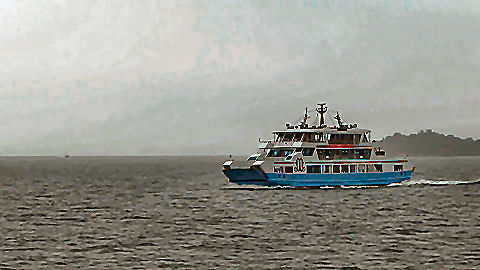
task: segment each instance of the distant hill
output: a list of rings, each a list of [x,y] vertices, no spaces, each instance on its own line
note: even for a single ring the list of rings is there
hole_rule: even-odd
[[[388,136],[378,143],[385,148],[387,153],[392,154],[407,154],[411,156],[480,156],[480,140],[474,140],[471,138],[463,139],[450,135],[445,135],[437,133],[429,129],[430,130],[422,130],[416,134],[406,135],[396,133],[392,136]]]

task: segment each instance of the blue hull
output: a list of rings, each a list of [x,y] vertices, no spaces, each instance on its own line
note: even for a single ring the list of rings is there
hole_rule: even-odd
[[[411,178],[413,170],[408,171],[396,172],[368,173],[353,173],[331,174],[290,174],[268,173],[260,173],[259,171],[251,169],[233,169],[223,171],[231,183],[235,183],[241,185],[283,186],[300,187],[312,187],[335,186],[372,186],[385,185],[402,182]]]

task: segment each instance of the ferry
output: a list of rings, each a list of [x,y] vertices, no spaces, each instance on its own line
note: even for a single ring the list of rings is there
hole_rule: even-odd
[[[273,140],[259,140],[258,152],[252,155],[246,160],[235,160],[231,159],[224,162],[223,171],[230,183],[245,185],[300,187],[313,187],[372,186],[379,186],[402,182],[410,179],[415,169],[405,157],[399,158],[389,158],[383,148],[377,146],[375,141],[371,137],[371,130],[359,128],[357,124],[347,124],[343,122],[338,110],[335,117],[336,122],[332,127],[326,124],[325,117],[328,110],[326,103],[320,103],[315,110],[318,119],[314,125],[308,125],[309,112],[307,107],[300,123],[292,124],[286,123],[285,130],[273,131]]]

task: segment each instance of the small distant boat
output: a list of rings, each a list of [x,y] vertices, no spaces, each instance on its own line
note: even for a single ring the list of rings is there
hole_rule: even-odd
[[[293,125],[287,123],[285,130],[273,132],[274,140],[259,140],[259,151],[244,161],[227,160],[223,165],[223,172],[231,183],[245,185],[307,187],[338,186],[376,186],[402,182],[411,178],[415,168],[411,166],[406,158],[388,158],[384,150],[375,146],[375,141],[371,141],[371,130],[358,128],[357,124],[344,124],[338,112],[334,118],[337,122],[336,125],[330,126],[325,125],[326,104],[322,102],[316,110],[318,119],[316,125],[311,126],[306,122],[310,118],[308,108],[299,124]]]
[[[65,154],[64,156],[65,158],[69,158],[72,157],[68,154]]]

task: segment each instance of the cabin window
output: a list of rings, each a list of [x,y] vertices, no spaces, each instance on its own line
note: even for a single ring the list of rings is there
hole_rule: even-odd
[[[331,173],[331,165],[325,165],[324,168],[324,173]]]
[[[340,165],[333,165],[333,173],[340,173]]]
[[[359,157],[359,150],[343,149],[342,150],[338,149],[331,149],[333,150],[327,149],[318,149],[317,152],[318,157],[320,160],[337,159],[358,159]]]
[[[313,156],[315,149],[313,148],[305,148],[302,150],[302,154],[305,156]]]
[[[377,172],[383,172],[383,169],[382,164],[375,164],[374,166]]]
[[[365,173],[366,171],[366,166],[363,164],[359,164],[358,167],[358,172]]]
[[[337,143],[337,134],[331,134],[329,137],[328,143],[329,142],[330,144],[334,143]]]
[[[353,134],[331,134],[330,138],[329,143],[338,144],[353,144],[357,141],[356,138],[357,135]],[[358,142],[360,138],[361,137],[358,137]]]
[[[378,156],[385,156],[386,153],[385,152],[383,149],[379,149],[375,150],[375,155]]]
[[[369,165],[371,164],[367,165],[365,166],[367,166],[366,169],[367,172],[375,172],[376,170],[374,166],[375,165]]]
[[[249,161],[255,160],[259,157],[255,155],[248,158]]]
[[[359,150],[355,150],[355,153],[354,151],[355,158],[362,159],[369,159],[371,155],[371,151],[373,150],[369,149],[361,149]]]
[[[318,141],[317,139],[317,142],[326,142],[325,137],[322,132],[321,134],[317,135],[320,137]]]
[[[344,173],[348,173],[349,171],[349,165],[341,165],[341,172]]]
[[[341,143],[342,141],[342,135],[340,134],[335,134],[333,135],[332,136],[332,141],[334,141],[334,143]]]
[[[283,173],[283,167],[274,167],[274,172],[277,173]]]
[[[403,171],[403,165],[394,165],[394,171]]]
[[[356,143],[355,142],[355,136],[354,134],[345,135],[347,136],[347,143],[352,144]]]
[[[341,150],[339,149],[335,149],[333,150],[326,150],[324,151],[328,151],[329,155],[328,156],[332,158],[330,159],[353,159],[354,157],[353,151],[351,150],[345,149]]]
[[[277,142],[281,142],[285,140],[285,138],[286,134],[282,133],[278,133],[275,141]]]
[[[313,165],[311,166],[307,166],[307,173],[321,173],[321,165]]]
[[[278,149],[273,149],[268,153],[267,157],[286,157],[293,153],[293,149],[282,149],[284,150]]]
[[[303,136],[303,141],[306,142],[312,142],[311,135],[312,137],[311,133],[305,133],[304,138]]]
[[[294,137],[294,133],[278,133],[275,141],[278,142],[290,142],[292,141]]]
[[[358,156],[359,154],[358,158],[362,159],[366,159],[367,157],[366,158],[366,154],[365,150],[361,149],[362,150],[359,150]]]
[[[332,159],[332,150],[326,150],[320,149],[316,151],[318,152],[317,153],[319,160]]]
[[[354,144],[359,144],[360,143],[360,139],[361,135],[359,134],[355,134],[354,137]]]
[[[343,143],[352,144],[354,143],[354,135],[352,134],[345,134],[347,135],[343,135],[342,143],[343,141]]]
[[[355,173],[356,171],[356,165],[350,165],[350,173]]]
[[[352,150],[348,150],[344,149],[345,150],[341,150],[341,159],[352,159],[353,157],[353,152]]]
[[[269,151],[267,155],[267,157],[273,157],[277,155],[277,150],[273,150],[273,149]]]
[[[319,160],[324,160],[325,158],[325,151],[321,149],[318,149],[316,150],[317,154]]]
[[[295,133],[293,139],[294,137],[294,141],[298,142],[299,140],[300,142],[303,136],[303,133]]]
[[[289,166],[285,167],[285,173],[293,173],[293,167],[292,166]]]

